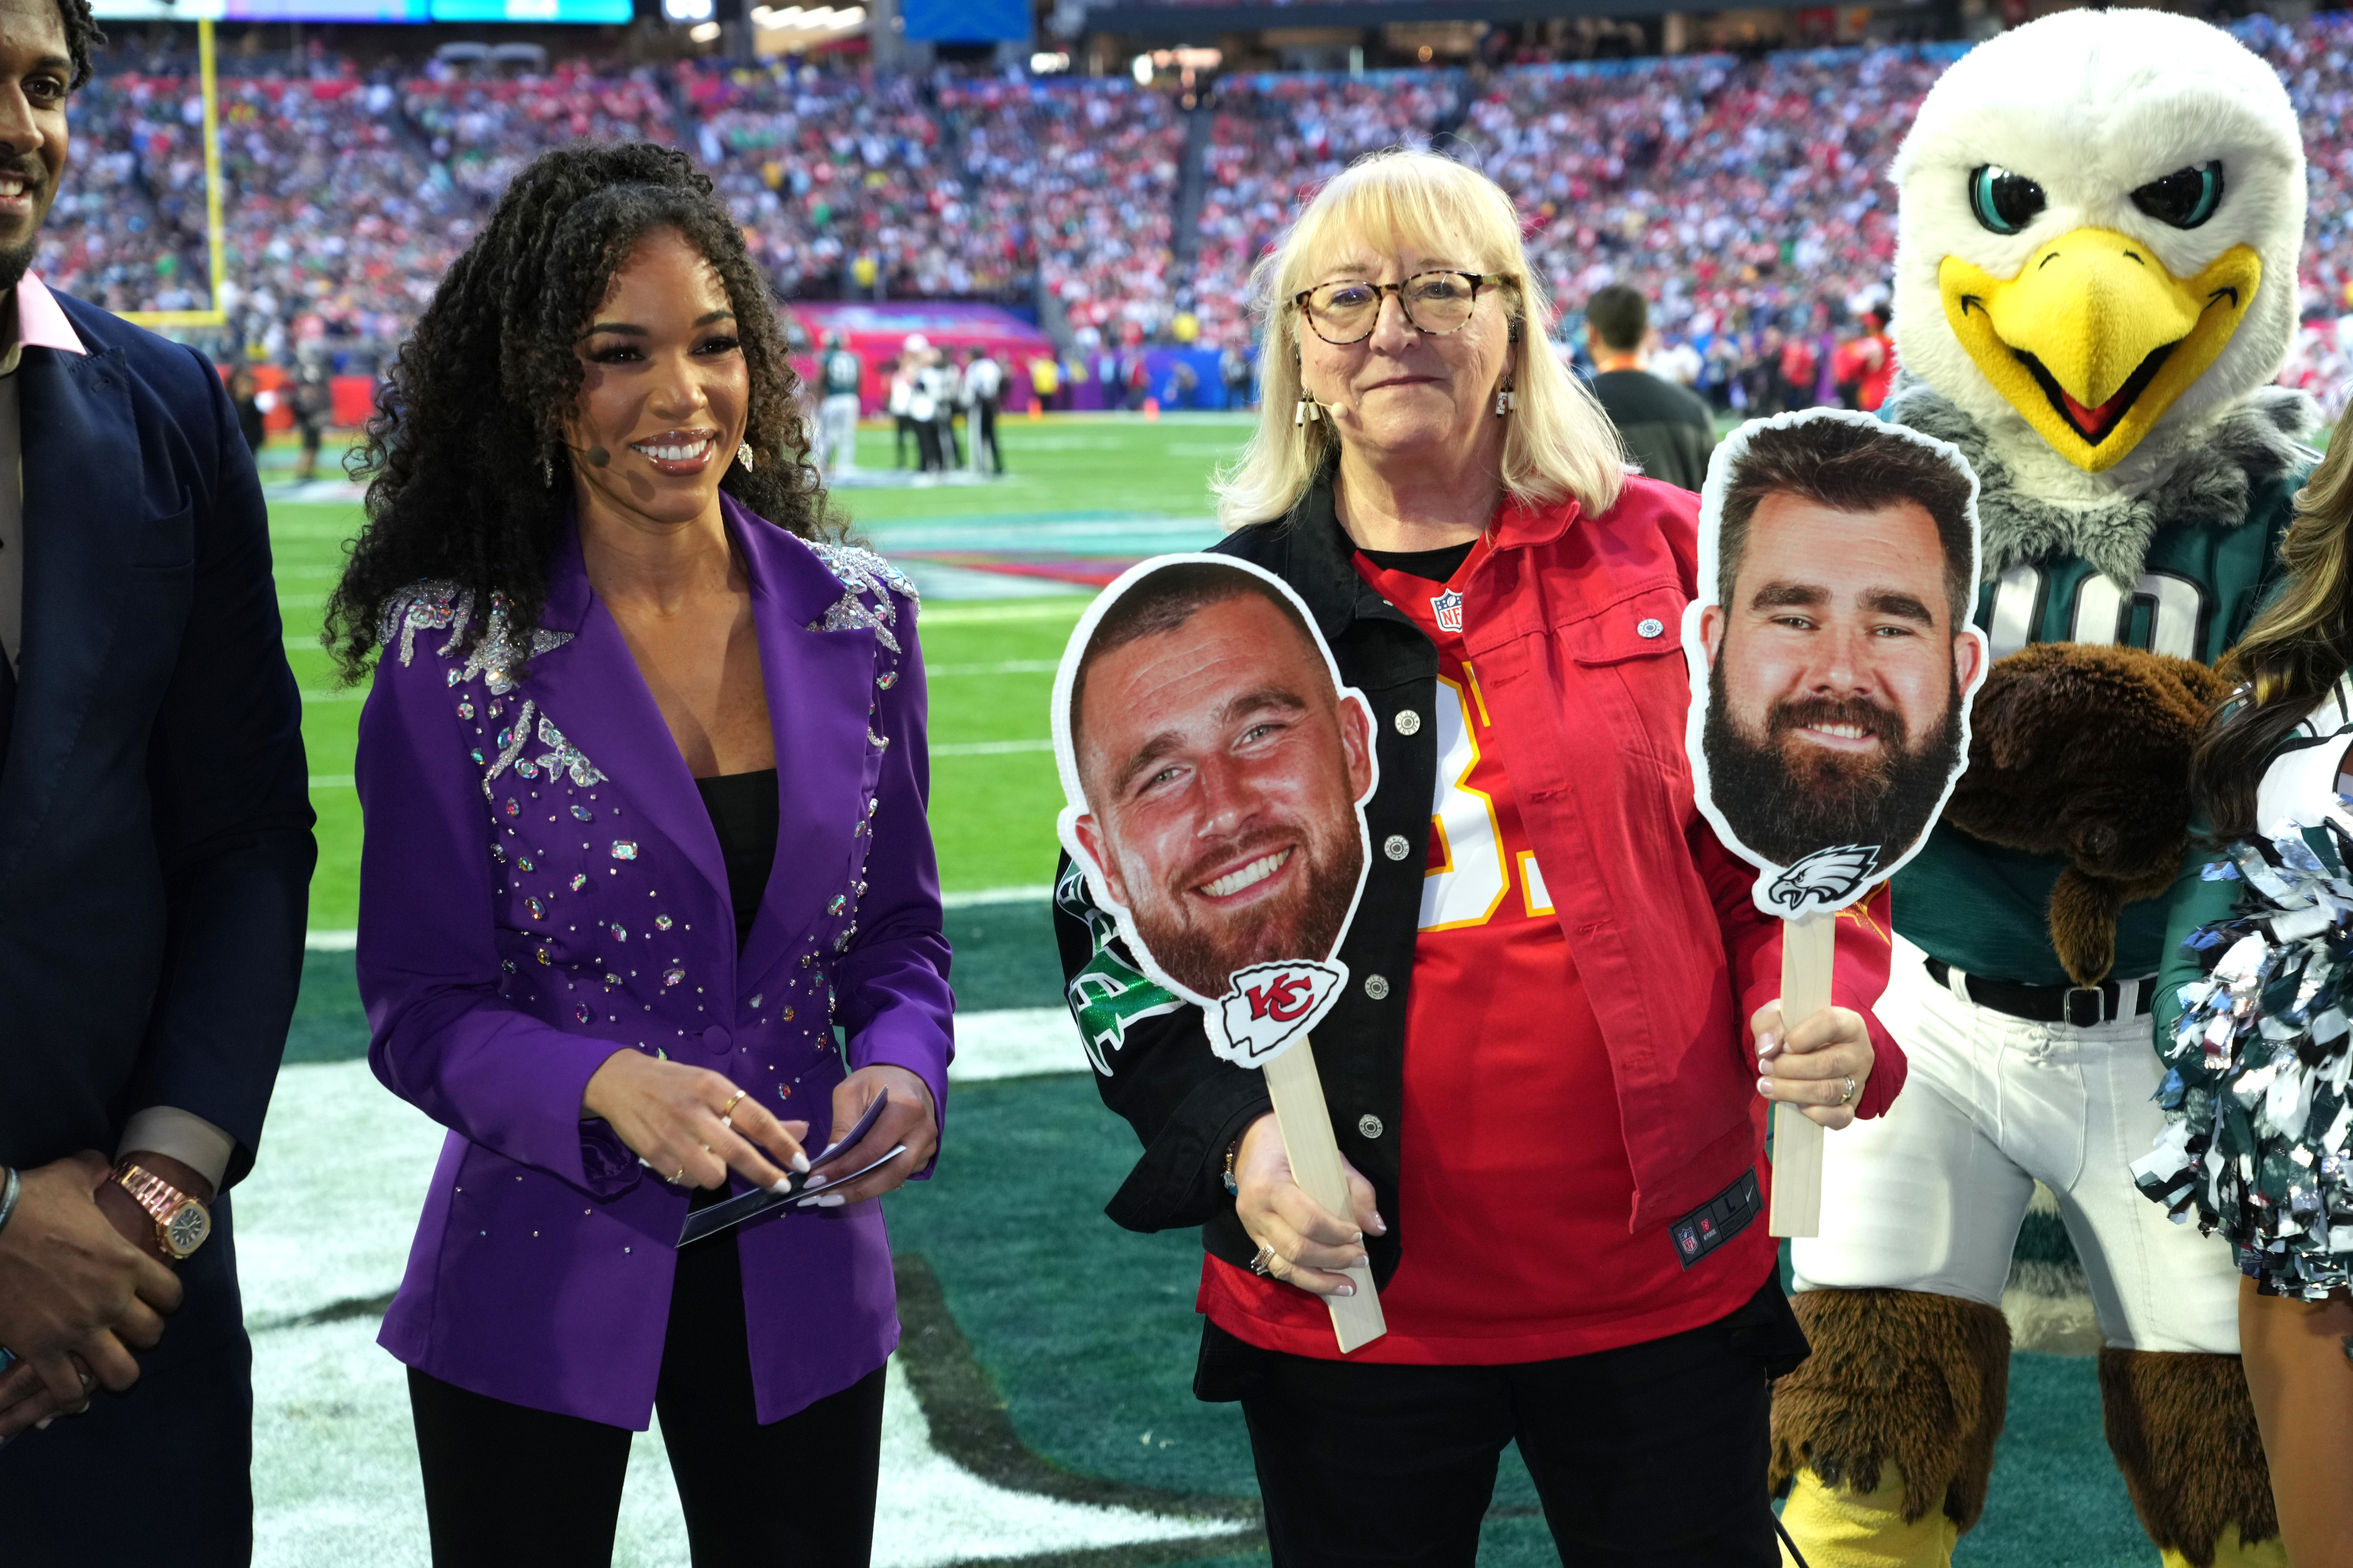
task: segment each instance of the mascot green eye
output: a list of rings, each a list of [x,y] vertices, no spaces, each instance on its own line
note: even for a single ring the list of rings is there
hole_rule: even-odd
[[[2017,234],[2036,217],[2047,205],[2045,194],[2038,183],[2001,167],[1989,164],[1975,169],[1969,177],[1969,197],[1973,214],[1982,226],[1998,235]]]
[[[2185,167],[2133,191],[2130,197],[2137,210],[2172,226],[2183,229],[2198,227],[2213,216],[2223,195],[2223,166],[2218,160],[2194,168]]]

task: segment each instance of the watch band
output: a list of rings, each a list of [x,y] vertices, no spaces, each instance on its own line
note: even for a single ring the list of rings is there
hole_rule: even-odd
[[[174,1260],[190,1257],[209,1235],[209,1212],[204,1205],[163,1178],[127,1160],[117,1168],[115,1181],[156,1221],[158,1245]]]

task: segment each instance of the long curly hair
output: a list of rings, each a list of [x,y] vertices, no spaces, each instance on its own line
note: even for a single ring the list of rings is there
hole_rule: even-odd
[[[2192,789],[2215,840],[2223,842],[2257,834],[2257,788],[2276,750],[2353,664],[2353,406],[2336,425],[2326,455],[2295,499],[2295,513],[2278,547],[2284,578],[2281,588],[2218,666],[2236,688],[2192,754]]]
[[[486,606],[497,594],[518,626],[534,626],[545,602],[547,575],[575,488],[562,426],[585,379],[574,345],[638,242],[655,230],[675,229],[713,266],[728,295],[751,383],[745,438],[760,460],[750,473],[731,461],[721,487],[752,511],[807,539],[832,531],[773,300],[736,226],[682,152],[649,143],[577,144],[543,153],[513,179],[480,234],[448,272],[385,380],[364,447],[346,458],[351,477],[366,481],[366,521],[328,605],[322,637],[348,684],[364,675],[374,658],[385,610],[420,579],[452,581]],[[473,617],[468,639],[480,637],[487,616]]]

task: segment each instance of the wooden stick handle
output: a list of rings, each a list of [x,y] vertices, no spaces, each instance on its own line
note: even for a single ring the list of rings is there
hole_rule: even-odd
[[[1768,1233],[1775,1237],[1813,1237],[1819,1234],[1824,1129],[1788,1102],[1774,1105],[1773,1167]],[[1781,1001],[1782,1033],[1831,1006],[1836,916],[1816,912],[1784,921]]]
[[[1303,1192],[1333,1215],[1347,1219],[1350,1212],[1345,1170],[1309,1042],[1304,1037],[1268,1063],[1263,1070],[1294,1179]],[[1325,1298],[1339,1346],[1345,1355],[1386,1334],[1386,1323],[1368,1267],[1361,1264],[1345,1272],[1356,1287],[1355,1296]]]

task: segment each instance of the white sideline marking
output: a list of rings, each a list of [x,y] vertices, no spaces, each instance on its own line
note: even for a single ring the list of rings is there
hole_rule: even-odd
[[[393,1568],[427,1568],[429,1552],[403,1369],[373,1342],[379,1326],[373,1317],[300,1328],[269,1326],[341,1300],[381,1296],[397,1285],[442,1131],[375,1083],[364,1061],[290,1067],[281,1072],[255,1173],[237,1191],[237,1246],[248,1322],[254,1329],[256,1562],[262,1568],[304,1568],[342,1559]],[[922,1568],[980,1557],[1018,1557],[1220,1533],[1229,1523],[1070,1503],[997,1488],[963,1469],[933,1448],[926,1420],[894,1359],[889,1376],[874,1560],[879,1568]],[[688,1545],[661,1443],[633,1442],[613,1563],[619,1568],[684,1563]],[[1066,1017],[1060,1027],[1071,1058],[1078,1048]]]
[[[928,746],[928,753],[932,758],[997,755],[1051,752],[1054,743],[1050,738],[1011,740],[937,744]]]

